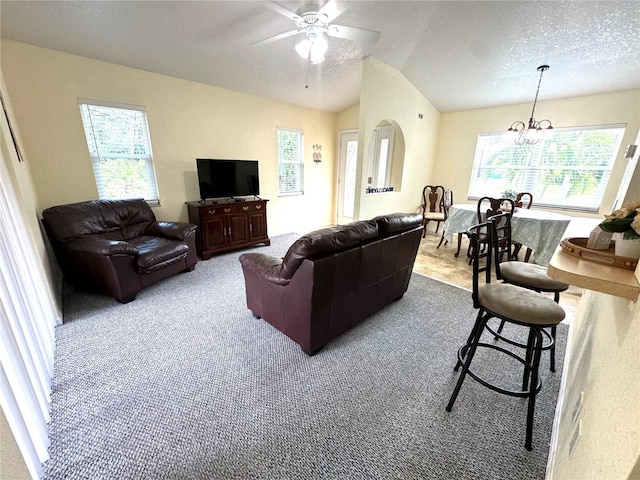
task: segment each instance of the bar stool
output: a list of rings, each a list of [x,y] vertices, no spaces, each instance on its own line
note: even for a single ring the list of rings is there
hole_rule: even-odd
[[[514,260],[514,250],[511,235],[511,214],[503,213],[492,217],[493,244],[495,264],[495,275],[498,280],[532,290],[539,293],[543,292],[554,293],[554,302],[559,303],[560,293],[567,290],[569,285],[551,278],[547,274],[547,268],[540,265]],[[556,326],[551,328],[549,345],[542,348],[550,350],[550,370],[555,373],[555,348]],[[514,342],[501,335],[505,321],[501,321],[500,325],[495,333],[495,337],[517,346],[526,347],[526,345]],[[544,334],[549,337],[545,329]]]
[[[564,319],[565,311],[551,299],[532,290],[505,283],[492,283],[492,256],[495,251],[492,247],[493,237],[491,221],[472,226],[466,233],[472,246],[473,284],[472,296],[474,308],[478,309],[476,320],[466,343],[459,348],[455,371],[462,369],[446,409],[450,413],[467,374],[482,385],[496,392],[511,396],[528,398],[525,447],[528,451],[532,449],[533,424],[536,396],[542,385],[538,373],[543,344],[543,329],[557,325]],[[521,390],[510,390],[489,382],[470,368],[475,354],[478,348],[489,349],[504,353],[521,364],[523,369]],[[526,345],[524,358],[509,350],[493,343],[482,342],[481,338],[489,320],[494,317],[528,329],[528,339]]]

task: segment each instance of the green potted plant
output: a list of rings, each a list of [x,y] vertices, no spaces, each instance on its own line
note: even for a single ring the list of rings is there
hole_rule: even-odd
[[[501,198],[506,199],[504,198],[509,199],[515,202],[515,201],[517,197],[517,192],[514,190],[508,189],[502,192],[501,193]],[[510,211],[511,207],[511,205],[507,202],[502,202],[502,209]],[[517,207],[514,211],[514,214],[517,209]]]
[[[600,224],[600,228],[605,232],[614,233],[613,237],[615,241],[615,254],[621,256],[632,258],[640,258],[640,202],[628,202],[619,209],[614,211],[609,215],[605,215],[605,220]]]
[[[515,201],[517,197],[517,192],[514,190],[508,189],[500,193],[502,198],[507,198]]]

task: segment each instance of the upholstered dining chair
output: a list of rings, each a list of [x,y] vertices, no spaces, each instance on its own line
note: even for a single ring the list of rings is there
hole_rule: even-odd
[[[422,202],[421,206],[423,221],[423,237],[425,239],[428,223],[432,221],[436,221],[436,233],[438,232],[440,223],[446,221],[448,215],[448,211],[453,202],[451,190],[446,189],[442,186],[427,185],[423,188],[422,197]]]
[[[548,276],[546,267],[539,265],[518,261],[513,258],[513,251],[511,235],[511,214],[504,213],[491,218],[492,246],[494,251],[495,275],[498,280],[538,292],[553,293],[554,297],[554,302],[559,303],[560,293],[567,290],[569,286]],[[556,327],[552,326],[549,338],[549,345],[543,349],[550,349],[550,370],[555,372],[555,349]],[[504,325],[503,320],[495,333],[496,339],[500,338],[514,345],[522,347],[527,346],[509,341],[501,336]]]
[[[548,297],[513,284],[492,282],[493,257],[491,220],[471,227],[466,233],[472,246],[473,256],[473,281],[472,298],[474,308],[478,309],[476,320],[466,343],[459,348],[454,371],[462,369],[446,409],[450,413],[467,375],[486,387],[501,394],[528,399],[525,441],[525,449],[532,450],[533,426],[536,397],[542,386],[539,376],[539,367],[543,344],[543,329],[558,325],[564,318],[565,312],[558,304]],[[522,368],[522,383],[519,390],[496,384],[488,380],[492,375],[471,370],[474,357],[479,348],[487,353],[498,352],[517,362]],[[524,357],[497,344],[481,341],[488,322],[493,317],[509,323],[517,330],[524,328],[527,339]],[[482,364],[486,369],[486,364],[494,356],[484,356]],[[500,368],[504,369],[502,362]]]
[[[533,197],[531,193],[527,192],[518,192],[514,203],[516,208],[523,208],[530,209],[533,202]],[[513,256],[515,260],[518,260],[518,256],[520,251],[522,247],[522,244],[517,242],[513,242],[514,249],[513,252]],[[528,262],[533,252],[531,248],[527,247],[525,254],[524,261]]]

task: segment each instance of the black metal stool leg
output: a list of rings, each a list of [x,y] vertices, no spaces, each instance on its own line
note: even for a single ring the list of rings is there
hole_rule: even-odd
[[[551,347],[550,348],[550,370],[551,372],[555,372],[555,349],[556,331],[556,327],[554,326],[555,327],[551,327],[551,335],[553,343]]]
[[[555,326],[551,328],[551,335],[553,343],[550,349],[550,371],[555,372],[555,350],[556,330]],[[559,304],[560,292],[554,292],[554,301]]]
[[[466,353],[466,351],[469,345],[471,345],[472,341],[476,334],[478,328],[481,322],[484,311],[480,309],[476,318],[474,325],[465,345],[462,347]],[[457,371],[462,366],[462,362],[459,358],[453,371]],[[463,352],[462,356],[464,357],[467,354]]]
[[[525,447],[528,451],[532,450],[533,423],[538,381],[538,372],[542,350],[543,339],[540,330],[536,328],[532,328],[531,330],[534,336],[532,344],[533,352],[533,362],[531,366],[531,379],[528,405],[526,434]]]
[[[534,328],[530,328],[529,331],[526,349],[525,362],[525,366],[523,372],[522,390],[525,391],[528,389],[530,377],[532,360],[534,353],[534,341],[535,337],[534,332]]]
[[[483,317],[477,324],[474,329],[475,334],[470,345],[465,345],[469,348],[466,354],[465,361],[457,383],[446,409],[446,411],[450,412],[454,404],[467,373],[476,350],[485,325],[487,320],[488,319]],[[465,346],[460,348],[459,361],[462,354],[462,350]]]
[[[496,332],[498,334],[500,334],[502,332],[505,322],[504,320],[501,320],[500,324]],[[500,338],[496,335],[494,338],[497,340]]]

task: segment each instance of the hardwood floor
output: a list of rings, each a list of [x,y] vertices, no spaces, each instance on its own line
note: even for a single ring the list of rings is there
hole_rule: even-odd
[[[470,290],[472,286],[472,272],[466,255],[468,240],[463,237],[461,251],[458,258],[454,257],[457,245],[457,239],[454,235],[453,242],[443,243],[440,248],[436,248],[440,240],[441,232],[437,233],[428,230],[426,238],[422,239],[414,266],[414,271],[421,274]],[[565,309],[566,315],[565,322],[570,321],[574,314],[583,291],[581,288],[570,286],[568,290],[560,294],[560,305]]]

